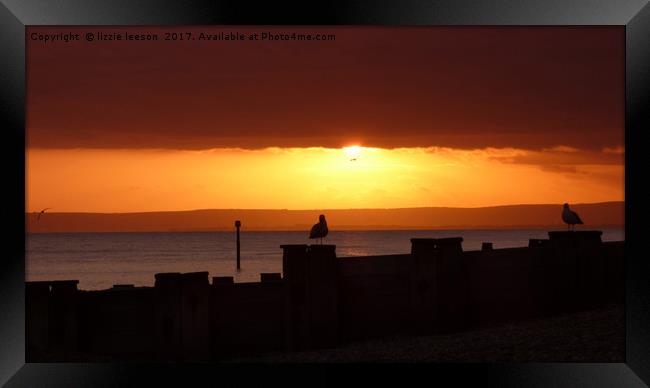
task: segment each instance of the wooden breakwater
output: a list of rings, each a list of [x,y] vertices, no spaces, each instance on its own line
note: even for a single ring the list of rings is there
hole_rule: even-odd
[[[530,240],[528,248],[494,249],[487,243],[481,251],[462,251],[462,238],[412,239],[412,250],[408,254],[337,258],[334,245],[283,245],[283,274],[261,274],[260,282],[236,283],[229,277],[214,277],[210,284],[207,272],[155,274],[155,287],[115,286],[111,289],[98,291],[78,290],[76,281],[26,282],[26,330],[27,362],[62,360],[153,360],[202,361],[274,351],[332,347],[352,341],[391,335],[445,333],[483,327],[495,323],[557,314],[624,303],[624,242],[602,242],[600,231],[549,232],[549,240]]]

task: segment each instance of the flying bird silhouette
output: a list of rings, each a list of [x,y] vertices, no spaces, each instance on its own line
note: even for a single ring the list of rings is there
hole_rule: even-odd
[[[38,213],[37,220],[37,222],[40,221],[41,216],[45,213],[46,210],[50,210],[52,208],[46,208],[42,210]]]
[[[322,246],[322,238],[328,235],[328,228],[327,223],[325,219],[325,216],[321,214],[320,216],[319,214],[319,223],[313,225],[310,232],[309,238],[312,239],[316,238],[320,238],[320,243]]]
[[[358,158],[354,158],[350,159],[350,161],[356,161],[357,159]]]
[[[575,225],[578,224],[583,224],[583,222],[580,218],[578,214],[570,209],[568,204],[566,203],[563,205],[562,220],[567,224],[568,228],[567,230],[575,229]]]

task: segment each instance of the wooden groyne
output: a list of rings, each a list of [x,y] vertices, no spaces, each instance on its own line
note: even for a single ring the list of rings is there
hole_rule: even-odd
[[[234,283],[232,277],[214,277],[210,284],[207,272],[155,274],[155,287],[115,286],[109,290],[93,291],[78,290],[76,280],[64,281],[26,282],[27,362],[63,360],[151,360],[202,361],[274,351],[334,347],[352,341],[398,334],[448,333],[483,327],[494,323],[534,317],[547,316],[624,303],[624,242],[601,242],[601,231],[573,232],[549,232],[549,239],[529,241],[529,247],[462,251],[462,238],[412,239],[411,252],[407,254],[338,258],[335,245],[283,245],[283,274],[261,274],[260,282]]]

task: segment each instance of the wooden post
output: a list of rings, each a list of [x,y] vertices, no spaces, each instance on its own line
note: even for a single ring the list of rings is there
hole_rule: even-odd
[[[235,222],[236,232],[236,267],[239,272],[240,269],[240,230],[241,224],[240,220],[236,220]]]
[[[47,352],[49,345],[49,327],[51,319],[49,315],[50,291],[50,283],[42,281],[40,282],[25,282],[26,288],[25,312],[26,316],[26,362],[38,362],[43,359]]]
[[[309,319],[309,328],[308,347],[313,348],[320,348],[335,347],[338,343],[338,274],[338,261],[335,251],[336,245],[311,245],[308,250],[307,275],[307,291]]]
[[[155,331],[158,361],[178,361],[182,359],[183,332],[182,321],[182,294],[181,273],[159,273],[155,275],[154,293],[155,291],[154,303]]]
[[[448,332],[459,331],[467,324],[467,280],[462,260],[463,256],[461,236],[452,238],[412,238],[411,254],[413,262],[411,271],[410,288],[410,297],[412,324],[412,330],[416,333]]]
[[[208,272],[182,273],[180,280],[181,286],[181,338],[182,348],[181,353],[183,361],[208,361],[210,350],[210,330],[209,326],[210,298],[210,289],[208,279]]]
[[[556,263],[557,279],[555,283],[562,287],[556,290],[556,303],[562,307],[562,312],[573,311],[595,307],[603,298],[602,294],[605,275],[603,266],[602,245],[602,231],[556,231],[548,232],[550,245],[552,249],[553,259]]]
[[[79,293],[77,288],[78,280],[62,280],[50,282],[51,287],[49,309],[48,315],[50,320],[49,329],[49,343],[50,347],[48,351],[63,359],[67,357],[74,356],[78,350],[78,317],[77,313],[78,305],[78,297]]]
[[[334,347],[338,342],[338,301],[337,278],[338,262],[334,245],[282,245],[283,253],[283,266],[284,282],[286,289],[286,311],[287,347],[291,350],[302,350],[312,348]]]
[[[284,285],[286,290],[285,294],[286,298],[285,323],[286,333],[285,337],[287,350],[302,350],[308,347],[308,340],[309,336],[308,327],[309,311],[308,313],[307,286],[307,272],[308,246],[304,244],[300,244],[292,245],[281,245],[283,252],[283,275]]]

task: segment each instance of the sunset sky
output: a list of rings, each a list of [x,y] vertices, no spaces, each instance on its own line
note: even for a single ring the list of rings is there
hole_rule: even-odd
[[[57,28],[29,27],[27,34],[27,212],[49,207],[58,212],[129,212],[218,208],[279,209],[366,208],[441,206],[466,207],[543,203],[582,203],[624,200],[624,31],[623,27],[529,28],[230,27]],[[84,33],[156,32],[162,40],[166,31],[201,33],[235,32],[335,33],[335,41],[85,41]],[[30,34],[52,34],[60,32],[80,33],[81,41],[44,43],[30,38]]]

